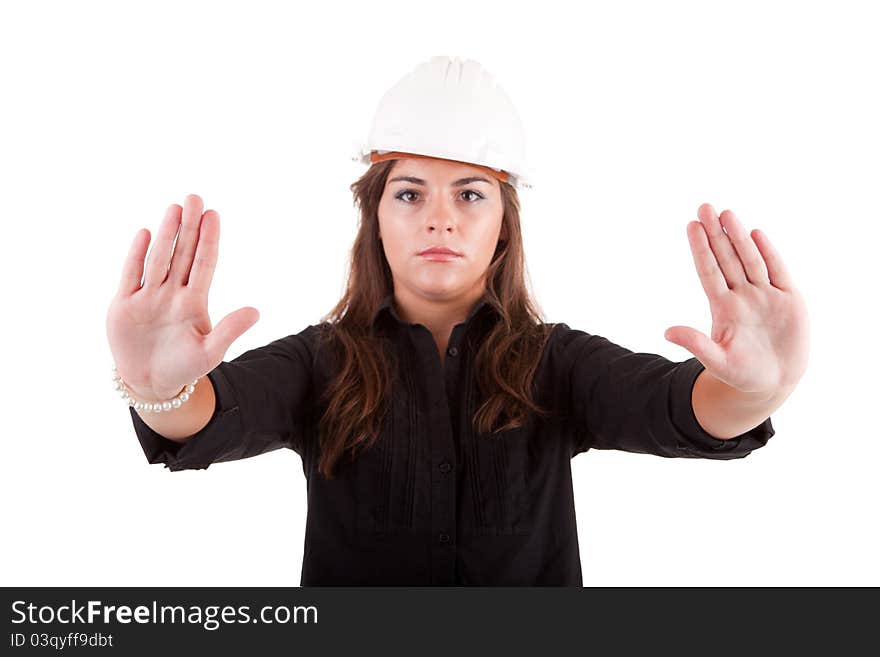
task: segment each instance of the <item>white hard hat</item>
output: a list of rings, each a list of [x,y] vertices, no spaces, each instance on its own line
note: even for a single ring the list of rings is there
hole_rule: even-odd
[[[367,140],[359,145],[353,160],[367,165],[397,156],[412,155],[446,159],[481,166],[501,180],[507,181],[516,188],[532,187],[527,162],[523,127],[517,111],[507,95],[494,81],[493,77],[475,61],[436,55],[419,65],[387,91],[380,100]]]

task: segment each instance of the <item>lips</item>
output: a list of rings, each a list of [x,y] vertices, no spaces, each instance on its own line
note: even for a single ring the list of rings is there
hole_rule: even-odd
[[[449,248],[445,247],[431,247],[426,249],[419,252],[418,255],[436,255],[459,256],[459,258],[462,254]]]

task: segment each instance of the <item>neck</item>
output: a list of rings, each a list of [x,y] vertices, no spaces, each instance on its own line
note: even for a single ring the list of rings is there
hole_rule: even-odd
[[[453,329],[456,325],[464,322],[483,294],[484,288],[480,286],[475,287],[470,293],[453,298],[433,300],[424,298],[401,286],[395,286],[394,304],[401,319],[412,324],[421,324],[429,330],[435,339],[442,360]]]

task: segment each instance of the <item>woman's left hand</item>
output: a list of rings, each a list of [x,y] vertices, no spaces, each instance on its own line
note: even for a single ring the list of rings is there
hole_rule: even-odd
[[[779,254],[762,231],[756,229],[748,233],[732,211],[724,210],[719,218],[711,204],[705,203],[697,211],[700,222],[688,222],[687,233],[695,265],[704,290],[709,300],[712,322],[711,339],[692,327],[672,326],[665,333],[666,339],[690,351],[712,375],[739,391],[770,399],[792,390],[806,369],[809,349],[809,320],[805,302],[790,276]]]

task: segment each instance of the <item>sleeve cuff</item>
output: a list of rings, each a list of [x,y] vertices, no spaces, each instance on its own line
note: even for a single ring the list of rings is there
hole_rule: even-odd
[[[672,422],[679,434],[677,447],[683,456],[702,458],[733,459],[745,457],[754,450],[764,446],[776,432],[769,417],[762,423],[741,435],[724,440],[714,437],[702,428],[695,416],[692,403],[692,394],[694,385],[699,374],[706,368],[695,356],[679,364],[673,375],[670,403],[670,410]]]
[[[171,440],[156,432],[144,422],[133,407],[129,408],[135,431],[148,462],[152,464],[162,463],[172,471],[188,469],[205,469],[221,455],[226,444],[241,433],[241,418],[233,390],[227,378],[223,373],[222,364],[206,375],[214,387],[216,403],[214,413],[208,423],[198,432],[184,442]],[[203,379],[202,383],[208,383]]]

